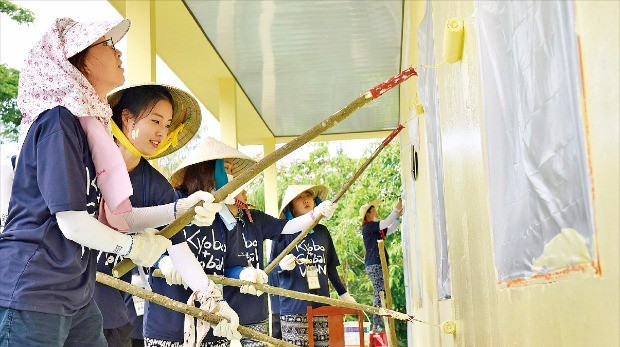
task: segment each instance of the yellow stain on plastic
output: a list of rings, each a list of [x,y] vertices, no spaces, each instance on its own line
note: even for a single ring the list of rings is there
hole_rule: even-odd
[[[462,57],[463,46],[464,42],[464,23],[462,18],[449,18],[446,24],[443,43],[443,57],[445,62],[451,64],[460,61]]]
[[[418,97],[415,97],[413,101],[414,109],[415,107],[416,114],[420,115],[424,113],[424,108],[421,101]]]
[[[571,228],[563,228],[560,233],[553,238],[544,246],[544,250],[540,257],[533,259],[533,269],[535,273],[540,273],[546,271],[554,271],[582,264],[588,264],[592,261],[587,247],[583,238],[579,235],[577,231]]]

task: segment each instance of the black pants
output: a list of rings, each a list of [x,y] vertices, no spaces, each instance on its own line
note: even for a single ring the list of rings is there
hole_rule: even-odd
[[[104,329],[104,335],[108,343],[108,347],[132,347],[132,342],[131,335],[133,330],[133,326],[131,324],[127,324],[118,328],[112,329]]]
[[[280,316],[279,314],[272,313],[271,316],[272,320],[271,325],[271,336],[278,339],[282,339]]]

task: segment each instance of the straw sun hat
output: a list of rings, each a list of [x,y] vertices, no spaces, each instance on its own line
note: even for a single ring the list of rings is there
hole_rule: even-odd
[[[157,85],[166,88],[172,97],[173,109],[173,113],[169,136],[173,136],[175,131],[183,123],[183,127],[176,136],[176,140],[166,149],[160,153],[150,156],[143,156],[147,159],[151,160],[166,156],[176,151],[181,148],[188,142],[189,142],[198,131],[201,124],[201,110],[196,100],[188,93],[176,87],[160,84],[141,84],[127,87],[112,92],[108,97],[108,99],[111,109],[119,102],[123,93],[129,89],[152,85]]]
[[[230,158],[233,159],[234,167],[232,173],[234,177],[238,176],[244,169],[254,164],[256,161],[236,149],[221,142],[211,137],[207,137],[204,141],[193,150],[183,161],[170,177],[170,182],[173,187],[179,187],[183,180],[187,168],[191,165],[211,160]],[[240,188],[234,192],[240,192]]]
[[[373,207],[374,205],[375,209],[377,209],[380,202],[380,200],[379,199],[375,199],[375,200],[369,203],[366,203],[362,205],[359,209],[359,216],[363,223],[366,214],[370,208],[371,207]]]
[[[284,210],[289,204],[293,200],[299,195],[306,191],[310,191],[314,197],[324,198],[327,191],[327,187],[323,185],[289,185],[286,189],[283,196],[279,214],[280,218],[284,218]]]

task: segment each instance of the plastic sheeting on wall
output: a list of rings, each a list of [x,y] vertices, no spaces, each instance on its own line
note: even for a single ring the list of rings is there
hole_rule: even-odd
[[[499,281],[532,276],[537,272],[546,273],[557,269],[559,260],[563,269],[577,264],[570,250],[581,247],[545,247],[565,229],[574,229],[579,236],[564,239],[585,243],[591,260],[595,258],[589,175],[587,171],[579,94],[581,82],[572,2],[558,1],[530,1],[492,2],[476,1],[483,110],[485,120],[494,258]],[[533,267],[534,259],[554,259],[555,268]],[[545,248],[558,253],[542,256]]]
[[[435,235],[438,299],[446,299],[451,297],[451,289],[449,268],[444,196],[441,139],[438,108],[438,92],[436,70],[428,68],[420,68],[418,82],[419,95],[423,105],[426,119],[429,174],[430,178],[433,224]],[[426,12],[418,31],[418,45],[421,65],[435,65],[432,10],[431,2],[427,1]]]
[[[422,302],[422,280],[420,264],[420,254],[419,231],[415,218],[413,218],[413,226],[410,231],[409,214],[404,212],[401,227],[402,229],[401,236],[403,248],[403,262],[406,267],[411,264],[415,264],[415,271],[410,271],[410,269],[406,268],[404,272],[404,279],[408,311],[408,314],[413,314],[414,303],[409,303],[410,298],[416,297],[418,302]],[[411,195],[403,198],[405,208],[415,215],[416,207],[416,202],[415,191],[413,188]],[[417,285],[417,297],[415,294],[412,284],[414,279],[409,277],[413,274]],[[415,182],[410,178],[410,187],[415,187]],[[413,250],[408,246],[413,245]],[[413,255],[413,261],[409,258]],[[409,240],[411,236],[414,240]]]

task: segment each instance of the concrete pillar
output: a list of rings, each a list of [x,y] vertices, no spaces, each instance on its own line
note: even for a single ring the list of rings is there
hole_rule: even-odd
[[[131,19],[131,28],[126,35],[127,45],[127,50],[125,60],[127,63],[127,70],[126,79],[128,85],[152,82],[156,82],[156,59],[155,1],[128,1],[125,3],[126,9],[126,17]]]
[[[223,78],[218,80],[219,88],[219,114],[218,116],[221,128],[221,141],[237,149],[238,140],[237,135],[237,120],[236,97],[236,81],[232,78]]]
[[[278,203],[277,176],[276,163],[267,168],[264,172],[265,212],[273,216],[278,217]],[[264,153],[265,157],[275,151],[275,138],[271,137],[263,141]]]

